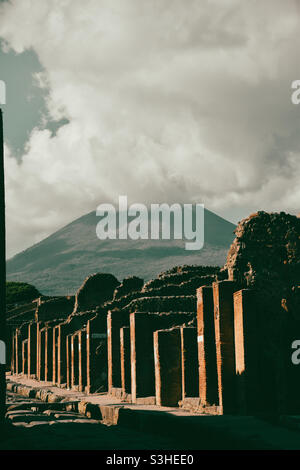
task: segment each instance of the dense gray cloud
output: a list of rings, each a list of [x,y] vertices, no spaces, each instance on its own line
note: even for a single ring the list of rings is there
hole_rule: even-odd
[[[31,48],[36,52],[45,71],[38,76],[41,86],[49,87],[47,106],[52,120],[58,120],[66,116],[70,123],[59,129],[54,138],[48,130],[34,129],[20,165],[7,148],[6,156],[8,232],[9,254],[25,247],[104,201],[116,200],[119,194],[126,194],[131,202],[203,202],[208,208],[233,219],[256,209],[299,211],[300,145],[300,108],[291,103],[291,82],[300,77],[300,70],[297,47],[300,23],[299,1],[293,0],[254,0],[250,2],[233,0],[204,1],[192,0],[88,0],[83,3],[79,0],[24,0],[1,4],[0,34],[8,47],[19,53]]]

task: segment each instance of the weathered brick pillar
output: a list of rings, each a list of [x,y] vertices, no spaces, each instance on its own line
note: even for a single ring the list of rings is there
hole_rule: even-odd
[[[35,323],[30,323],[28,326],[28,376],[36,375],[36,367],[37,357],[36,353],[37,343],[37,324]]]
[[[92,320],[88,320],[87,325],[86,345],[87,351],[87,393],[91,393],[92,389],[92,385],[94,381],[95,368],[94,363],[94,356],[95,354],[94,349],[92,345],[92,340],[91,335],[93,328],[93,322],[90,321]]]
[[[235,282],[226,280],[225,281],[213,282],[214,309],[216,344],[217,369],[218,375],[218,384],[219,404],[222,414],[230,414],[234,413],[236,408],[235,379],[235,358],[234,335],[234,320],[233,297]]]
[[[216,350],[215,333],[214,316],[213,287],[204,286],[197,289],[197,316],[198,338],[198,351],[199,373],[199,391],[200,403],[205,406],[218,405],[218,382],[217,373]]]
[[[14,331],[13,334],[13,374],[17,374],[17,348],[16,335],[16,331]]]
[[[15,356],[16,358],[16,374],[20,374],[22,371],[22,347],[21,336],[19,331],[17,328],[15,335],[16,354]]]
[[[78,338],[79,360],[79,391],[85,391],[85,388],[87,384],[87,352],[86,345],[87,347],[86,338],[86,330],[80,330],[78,334]]]
[[[63,324],[59,324],[61,325],[58,325],[58,337],[57,356],[58,354],[57,361],[57,381],[58,385],[60,385],[64,383],[66,383],[66,343],[67,329],[67,325]]]
[[[180,327],[181,343],[181,353],[182,375],[182,400],[186,397],[197,397],[199,393],[199,376],[198,359],[197,336],[197,328],[191,327]]]
[[[12,363],[12,368],[13,374],[16,374],[17,372],[17,356],[16,335],[16,331],[13,332],[12,341],[13,347],[12,358],[13,356]]]
[[[99,325],[98,318],[93,318],[88,320],[86,328],[86,341],[87,363],[87,383],[86,387],[87,393],[92,393],[96,390],[97,386],[97,380],[99,377],[99,371],[102,375],[105,371],[100,371],[97,366],[96,353],[96,349],[97,345],[101,339],[104,341],[107,339],[107,322],[105,319],[105,333],[104,330],[104,321],[102,326],[103,332],[99,334]]]
[[[40,369],[40,355],[41,357],[40,350],[40,332],[43,327],[43,323],[41,322],[37,322],[36,325],[37,325],[36,338],[36,376],[39,381],[40,379],[39,380]]]
[[[153,335],[154,345],[155,373],[156,404],[160,406],[177,406],[182,397],[182,379],[181,356],[181,339],[180,328],[175,328],[171,330],[161,330],[155,331]]]
[[[153,334],[153,327],[151,324],[151,315],[140,312],[130,313],[130,336],[131,358],[131,399],[134,404],[139,397],[146,397],[155,396],[155,384],[154,361]]]
[[[74,388],[78,388],[79,382],[79,348],[78,333],[76,333],[71,336],[71,387]]]
[[[53,376],[53,329],[52,327],[48,327],[45,331],[45,380],[47,381],[51,381]]]
[[[22,374],[24,375],[28,375],[28,339],[22,341]]]
[[[55,326],[53,330],[53,375],[52,379],[54,385],[55,384],[58,382],[58,342],[59,330],[59,326]]]
[[[242,414],[254,414],[260,410],[261,406],[261,401],[259,377],[258,371],[259,363],[259,347],[260,343],[259,338],[260,332],[258,326],[257,316],[258,312],[255,295],[253,291],[247,289],[243,289],[234,293],[234,312],[235,350],[236,372],[237,404],[238,412]]]
[[[43,381],[45,380],[45,332],[46,328],[43,328],[39,330],[39,335],[38,339],[39,345],[38,349],[39,353],[38,372],[38,380]]]
[[[71,359],[72,355],[71,350],[71,339],[72,335],[67,335],[66,338],[66,365],[67,363],[66,370],[66,379],[67,389],[70,389],[71,387],[71,371],[72,363]]]
[[[130,327],[122,327],[120,330],[120,337],[121,359],[121,384],[123,393],[130,394],[131,392],[131,364],[130,359],[131,361],[130,348]]]
[[[11,373],[14,374],[15,374],[15,336],[14,332],[11,333],[12,339],[12,345],[11,362]]]
[[[88,320],[86,328],[86,340],[87,362],[87,384],[86,389],[87,393],[92,393],[101,388],[102,391],[108,391],[107,378],[107,319],[105,313],[100,313],[94,317]]]
[[[129,322],[129,315],[122,312],[117,311],[109,312],[107,318],[107,334],[108,356],[108,388],[110,393],[112,388],[121,388],[121,368],[120,345],[120,328],[124,326],[128,326]]]

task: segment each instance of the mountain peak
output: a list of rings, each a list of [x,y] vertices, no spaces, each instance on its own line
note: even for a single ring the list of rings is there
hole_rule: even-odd
[[[80,217],[51,235],[7,261],[7,280],[27,282],[33,284],[43,293],[49,295],[74,294],[87,276],[95,272],[109,272],[114,275],[120,280],[128,276],[137,276],[147,280],[153,278],[160,272],[178,265],[190,264],[221,265],[225,264],[227,252],[234,238],[234,225],[205,208],[204,223],[205,240],[203,249],[196,251],[187,251],[184,247],[184,240],[169,240],[99,240],[96,235],[96,226],[99,220],[94,211]]]

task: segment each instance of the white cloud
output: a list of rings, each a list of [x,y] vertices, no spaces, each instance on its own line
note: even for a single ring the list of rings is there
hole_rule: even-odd
[[[66,115],[71,122],[51,138],[49,131],[33,130],[21,166],[6,152],[8,240],[10,254],[39,239],[106,200],[117,199],[119,194],[127,194],[130,200],[141,202],[198,201],[219,213],[228,213],[235,208],[299,211],[300,143],[299,131],[300,109],[290,103],[290,82],[300,77],[297,44],[300,23],[298,1],[260,0],[249,2],[233,0],[206,1],[188,0],[87,0],[84,4],[79,0],[50,0],[46,2],[35,0],[15,1],[1,5],[0,34],[16,52],[33,47],[47,73],[46,77],[38,77],[42,86],[48,82],[51,90],[48,105],[50,113],[56,120]]]

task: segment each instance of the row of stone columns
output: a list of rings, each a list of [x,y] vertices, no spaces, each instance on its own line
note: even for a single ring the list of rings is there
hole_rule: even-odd
[[[130,314],[125,314],[121,312],[109,312],[107,320],[108,346],[108,376],[109,392],[125,397],[134,403],[161,404],[175,405],[186,393],[190,396],[196,396],[198,392],[197,349],[197,328],[180,327],[180,324],[192,319],[189,313],[172,314],[136,312]],[[173,378],[169,380],[167,376],[170,371],[165,366],[166,374],[164,372],[164,363],[175,357],[178,363],[175,376],[180,378],[175,398],[161,396],[161,388],[157,385],[159,380],[164,380],[166,385],[174,382]],[[178,324],[171,330],[159,330],[159,328],[166,328]],[[174,342],[174,349],[170,348]]]
[[[276,360],[268,364],[268,350],[264,345],[270,323],[265,322],[267,309],[272,320],[272,312],[266,303],[262,302],[255,291],[246,289],[236,291],[235,283],[231,281],[219,281],[210,286],[203,286],[197,290],[197,327],[191,326],[195,313],[155,313],[135,312],[131,314],[117,310],[90,318],[80,327],[57,321],[24,324],[14,332],[12,342],[12,371],[17,374],[22,373],[36,378],[90,393],[107,390],[111,393],[119,395],[134,403],[156,404],[164,406],[175,406],[191,397],[197,399],[201,410],[209,412],[214,410],[222,415],[235,413],[252,414],[263,412],[270,402],[278,372]],[[281,388],[282,400],[289,402],[288,397],[294,397],[293,386],[297,381],[288,356],[283,358],[278,354],[279,359],[286,362],[284,367],[286,382]],[[288,349],[290,336],[283,336]]]
[[[218,406],[221,413],[233,413],[235,405],[235,356],[234,333],[234,309],[233,298],[235,286],[232,281],[214,282],[212,287],[205,286],[197,290],[198,361],[199,365],[199,390],[200,406],[208,408],[211,406]]]
[[[107,376],[104,370],[97,370],[97,364],[95,348],[101,341],[105,343],[104,356],[101,361],[100,367],[107,364],[106,321],[93,318],[87,321],[87,326],[77,331],[73,332],[69,325],[58,320],[46,323],[36,322],[24,324],[13,332],[12,339],[12,353],[11,370],[13,374],[22,374],[43,381],[51,382],[60,386],[65,386],[82,391],[92,392],[98,375],[102,376],[102,382]]]
[[[222,281],[214,283],[212,287],[202,287],[197,290],[198,356],[199,368],[199,402],[202,407],[218,406],[221,414],[274,414],[300,411],[300,401],[295,399],[294,392],[300,384],[298,371],[291,361],[291,344],[300,328],[291,311],[287,314],[280,306],[273,302],[270,293],[248,289],[236,290],[234,281]]]
[[[71,388],[76,389],[80,391],[85,391],[87,384],[87,336],[86,329],[82,329],[72,334],[66,335],[66,380],[67,388]]]
[[[265,378],[264,368],[269,366],[263,363],[264,359],[263,337],[268,331],[267,327],[261,328],[266,312],[260,303],[254,290],[244,289],[236,291],[236,285],[232,280],[215,282],[212,286],[203,286],[197,290],[197,328],[179,325],[188,322],[183,314],[159,314],[139,312],[128,314],[120,312],[109,312],[107,322],[108,344],[108,378],[109,392],[125,397],[135,403],[154,403],[161,405],[173,406],[190,397],[197,397],[200,410],[225,414],[251,414],[260,413],[268,408],[272,391],[272,383]]]
[[[254,371],[255,366],[253,358],[257,351],[257,342],[255,336],[258,332],[255,325],[256,311],[253,292],[245,289],[235,292],[235,284],[231,281],[214,282],[212,287],[202,287],[197,290],[198,355],[199,367],[199,390],[200,406],[208,408],[217,405],[221,414],[231,414],[242,411],[240,403],[244,401],[243,412],[255,411],[249,404],[255,400],[254,393],[257,381]],[[251,379],[247,386],[241,388],[241,382],[237,378],[242,376],[244,381],[246,377]],[[247,407],[245,403],[245,393],[252,399],[247,401]],[[238,395],[240,395],[240,400],[238,403]]]
[[[98,376],[106,373],[101,368],[101,365],[97,371],[96,345],[101,341],[105,343],[105,354],[106,352],[106,332],[99,332],[97,319],[92,319],[87,321],[87,326],[72,333],[68,333],[68,328],[63,324],[57,326],[53,331],[53,364],[52,381],[59,385],[66,384],[67,388],[74,389],[79,391],[91,393],[95,391]],[[102,358],[101,364],[106,364],[108,355],[104,354],[106,359]]]

